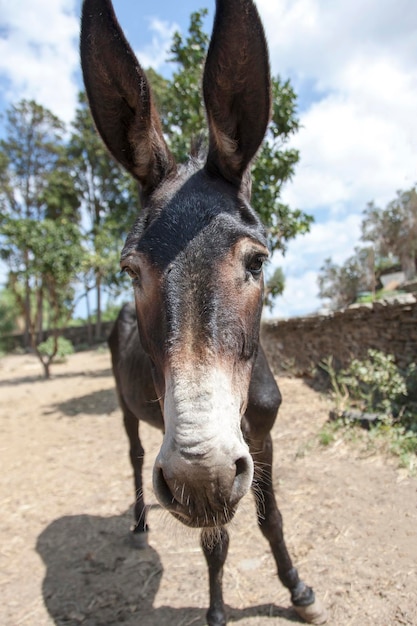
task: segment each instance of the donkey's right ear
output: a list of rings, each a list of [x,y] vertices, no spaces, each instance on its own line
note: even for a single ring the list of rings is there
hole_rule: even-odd
[[[110,0],[84,0],[82,12],[80,49],[83,76],[90,107],[97,129],[110,152],[141,184],[145,194],[153,191],[163,179],[176,169],[175,161],[164,140],[159,118],[153,103],[150,87],[145,74],[126,39],[117,20]]]

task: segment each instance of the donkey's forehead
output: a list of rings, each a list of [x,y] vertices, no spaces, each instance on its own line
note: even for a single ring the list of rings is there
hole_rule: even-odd
[[[220,186],[202,173],[198,172],[185,180],[170,185],[167,192],[159,191],[158,196],[150,199],[149,215],[140,221],[129,237],[122,254],[122,258],[136,252],[144,254],[155,264],[163,269],[169,265],[183,252],[198,252],[202,255],[214,257],[220,255],[241,238],[249,238],[266,247],[266,240],[264,228],[253,210],[234,188],[225,188],[224,183]]]
[[[198,223],[185,221],[177,222],[174,216],[169,214],[162,214],[160,219],[154,222],[145,232],[143,236],[137,243],[136,251],[145,255],[151,262],[163,270],[179,258],[198,258],[200,264],[206,259],[211,262],[216,258],[222,257],[235,243],[244,238],[248,238],[264,246],[266,243],[261,234],[246,226],[234,215],[222,213],[216,215],[208,216],[202,216]]]

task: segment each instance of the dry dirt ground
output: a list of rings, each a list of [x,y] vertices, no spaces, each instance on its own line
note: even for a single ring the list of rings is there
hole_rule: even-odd
[[[207,601],[207,575],[197,533],[186,530],[158,508],[149,486],[152,463],[160,443],[160,433],[144,426],[142,431],[146,449],[147,502],[152,506],[149,515],[151,529],[149,549],[140,551],[132,549],[128,539],[133,491],[125,437],[115,395],[108,351],[73,354],[66,364],[53,366],[51,381],[41,380],[39,363],[31,356],[11,356],[0,359],[0,598],[0,625],[5,626],[114,626],[203,626]],[[394,461],[379,454],[369,455],[353,444],[340,439],[327,448],[319,445],[317,436],[330,410],[325,400],[300,380],[285,378],[279,381],[285,402],[274,430],[276,488],[285,522],[287,543],[302,576],[326,605],[331,626],[387,626],[417,624],[417,480],[397,468]],[[299,622],[289,606],[288,594],[277,581],[268,547],[257,528],[250,495],[242,504],[231,529],[231,545],[223,582],[231,624],[266,626]]]

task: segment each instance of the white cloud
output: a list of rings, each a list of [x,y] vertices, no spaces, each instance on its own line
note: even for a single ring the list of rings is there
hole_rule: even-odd
[[[288,317],[292,315],[300,315],[318,310],[323,306],[323,302],[318,298],[318,280],[319,271],[325,259],[331,257],[335,263],[342,264],[353,252],[355,246],[359,243],[361,220],[361,216],[353,213],[346,216],[342,219],[313,224],[309,233],[290,242],[285,257],[278,253],[274,254],[271,262],[271,266],[268,273],[272,274],[275,267],[279,266],[284,270],[285,278],[285,290],[283,296],[277,298],[275,306],[272,313],[266,312],[266,316],[281,317]]]
[[[285,319],[291,317],[304,315],[306,312],[310,313],[319,311],[323,304],[317,296],[318,291],[317,280],[317,273],[314,271],[307,271],[301,276],[291,276],[286,278],[286,282],[285,291],[283,295],[277,298],[272,311],[265,308],[263,314],[263,318],[274,318]],[[305,305],[308,301],[308,312]]]
[[[75,0],[36,0],[20,0],[14,3],[7,0],[0,0],[2,33],[0,37],[0,75],[7,80],[5,96],[9,102],[15,102],[22,98],[33,99],[53,111],[57,116],[66,121],[73,119],[78,89],[76,84],[75,73],[79,65],[77,44],[79,29],[78,20],[75,16]]]
[[[270,46],[272,71],[291,78],[295,88],[307,94],[300,117],[301,129],[291,144],[300,150],[301,160],[292,183],[285,188],[284,197],[289,203],[315,215],[320,222],[326,219],[330,221],[313,225],[311,233],[290,243],[288,254],[281,264],[287,272],[287,286],[283,300],[292,304],[294,312],[309,312],[319,305],[313,293],[317,292],[316,278],[318,270],[327,256],[339,263],[344,261],[358,243],[361,214],[368,201],[373,200],[383,205],[392,199],[398,189],[407,189],[417,182],[417,43],[417,4],[408,0],[361,0],[341,0],[333,3],[323,0],[257,0],[263,18]]]
[[[311,268],[312,259],[318,255],[322,258],[331,257],[338,263],[344,262],[351,252],[360,235],[361,216],[354,213],[337,220],[331,220],[321,223],[313,223],[310,232],[303,236],[298,237],[291,242],[284,257],[276,252],[273,258],[273,262],[279,264],[290,274],[296,274],[301,269]]]
[[[331,204],[356,203],[358,212],[363,209],[367,201],[374,199],[385,203],[391,198],[396,189],[409,187],[416,181],[417,125],[415,116],[405,99],[397,107],[396,111],[379,111],[366,104],[366,100],[351,93],[347,94],[334,93],[314,104],[301,117],[302,128],[293,143],[300,150],[301,158],[293,183],[286,192],[290,201],[308,210]],[[409,101],[414,103],[414,111],[417,111],[417,88],[405,94]]]
[[[338,0],[338,2],[329,2],[325,0],[258,0],[258,5],[266,28],[274,71],[289,73],[316,80],[318,88],[325,90],[333,87],[343,73],[343,69],[347,61],[356,58],[370,59],[387,51],[399,59],[401,65],[413,70],[417,52],[415,41],[415,31],[417,23],[417,6],[410,0],[387,0],[383,3],[378,0]]]
[[[174,32],[180,30],[179,26],[174,23],[171,24],[165,21],[160,20],[156,18],[152,18],[149,22],[149,30],[152,34],[151,42],[142,48],[136,50],[135,53],[144,69],[151,67],[157,71],[161,71],[169,57],[169,52]]]

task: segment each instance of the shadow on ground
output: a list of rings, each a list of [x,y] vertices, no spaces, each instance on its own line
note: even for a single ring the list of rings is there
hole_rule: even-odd
[[[159,587],[163,573],[161,561],[157,551],[150,547],[143,550],[136,550],[132,547],[126,530],[129,526],[131,512],[107,518],[88,515],[66,516],[51,522],[40,535],[37,542],[37,550],[46,565],[46,575],[43,582],[43,598],[48,611],[57,626],[99,626],[114,626],[122,623],[128,626],[201,626],[205,625],[205,610],[194,607],[175,608],[168,606],[153,608],[154,599]],[[264,615],[272,618],[281,617],[291,622],[300,622],[292,610],[267,604],[241,610],[228,608],[229,622],[244,622],[245,618]]]
[[[51,369],[51,380],[58,379],[69,379],[81,376],[87,376],[90,378],[107,377],[112,375],[112,371],[111,368],[103,368],[99,370],[93,371],[60,372],[59,369],[60,364],[52,364]],[[11,386],[9,385],[18,386],[22,384],[34,383],[46,380],[42,370],[41,364],[39,362],[39,370],[35,373],[22,376],[16,377],[14,372],[10,373],[7,372],[3,374],[4,378],[0,382],[0,387]]]
[[[69,417],[74,417],[79,414],[96,415],[105,415],[115,411],[118,407],[118,403],[115,389],[106,389],[104,390],[95,391],[85,395],[72,398],[69,400],[50,405],[50,408],[47,412],[53,413],[57,411]]]

